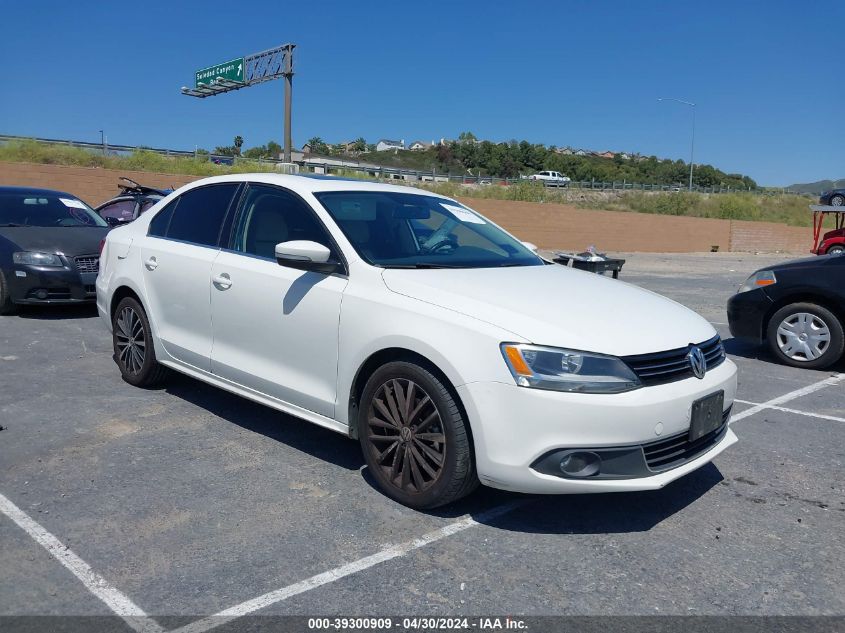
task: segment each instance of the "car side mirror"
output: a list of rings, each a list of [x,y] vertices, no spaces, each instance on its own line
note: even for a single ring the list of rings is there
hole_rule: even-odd
[[[331,259],[331,251],[325,246],[316,242],[300,240],[278,243],[275,248],[275,256],[279,265],[302,270],[330,274],[336,272],[340,267],[340,263]]]

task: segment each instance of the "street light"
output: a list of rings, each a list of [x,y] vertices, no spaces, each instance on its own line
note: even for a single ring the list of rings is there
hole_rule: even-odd
[[[658,101],[673,101],[688,106],[692,107],[692,134],[691,139],[690,162],[689,191],[692,191],[693,187],[694,152],[695,128],[695,103],[690,102],[675,98],[658,98]]]
[[[99,132],[101,135],[101,144],[103,155],[104,157],[106,154],[106,150],[104,134],[104,130],[100,129]]]

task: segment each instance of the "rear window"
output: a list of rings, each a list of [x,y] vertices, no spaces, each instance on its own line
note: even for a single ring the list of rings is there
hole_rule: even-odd
[[[162,209],[151,222],[149,229],[149,235],[169,238],[206,246],[217,246],[221,228],[230,205],[239,186],[237,183],[225,183],[195,188],[188,191]]]

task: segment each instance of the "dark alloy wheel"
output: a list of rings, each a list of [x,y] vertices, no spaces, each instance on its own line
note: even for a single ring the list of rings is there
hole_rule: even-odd
[[[391,497],[406,505],[417,508],[431,508],[446,504],[471,492],[477,484],[466,426],[461,412],[449,390],[431,371],[410,363],[392,362],[377,370],[366,384],[362,398],[359,417],[359,435],[367,464],[381,488]]]
[[[167,369],[157,362],[150,332],[150,326],[143,308],[134,298],[126,297],[118,305],[112,318],[114,357],[124,379],[131,384],[140,387],[149,387],[158,384],[166,374]]]
[[[0,315],[4,315],[13,314],[16,310],[17,306],[12,302],[9,291],[8,285],[2,271],[0,271]]]

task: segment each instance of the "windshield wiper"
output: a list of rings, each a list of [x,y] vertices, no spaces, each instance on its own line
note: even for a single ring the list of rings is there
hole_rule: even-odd
[[[465,266],[460,266],[447,264],[429,263],[417,263],[415,264],[410,264],[384,265],[384,268],[391,269],[446,269],[465,268]]]
[[[14,223],[0,223],[0,227],[19,227],[32,226],[27,224]]]

